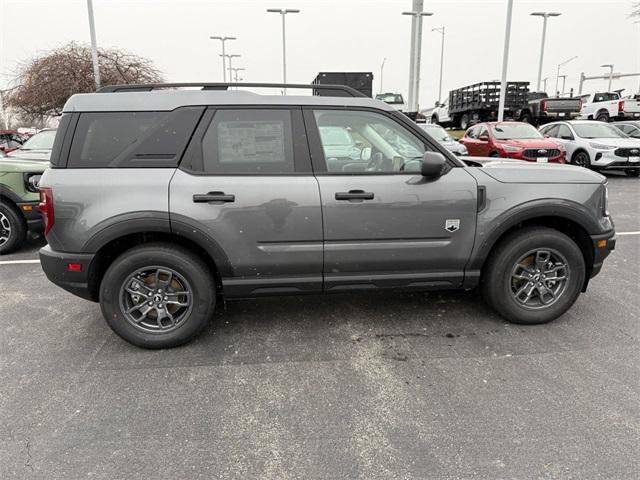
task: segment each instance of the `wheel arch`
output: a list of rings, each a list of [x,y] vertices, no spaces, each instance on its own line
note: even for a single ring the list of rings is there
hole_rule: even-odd
[[[591,161],[591,157],[588,151],[588,150],[583,147],[579,147],[572,153],[571,158],[572,163],[573,161],[573,160],[577,154],[581,153],[585,153],[589,158],[590,162]]]

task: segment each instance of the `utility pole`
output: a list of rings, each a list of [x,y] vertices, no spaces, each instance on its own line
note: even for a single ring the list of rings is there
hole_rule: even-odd
[[[420,69],[421,57],[422,31],[422,18],[425,16],[433,16],[432,12],[423,12],[423,0],[413,0],[413,10],[409,12],[402,12],[402,14],[412,16],[411,44],[410,63],[410,75],[408,98],[408,110],[411,112],[417,112],[418,108],[419,98]]]
[[[100,76],[99,65],[96,36],[92,0],[87,0],[88,15],[91,41],[92,63],[93,63],[94,79],[96,87],[96,90],[99,90],[101,85],[101,80]]]
[[[223,82],[227,83],[226,82],[226,66],[225,62],[227,55],[226,56],[225,46],[225,42],[231,40],[236,40],[236,37],[226,36],[210,36],[209,38],[213,40],[220,40],[222,44],[222,60]]]
[[[282,45],[283,67],[283,83],[286,85],[287,82],[286,75],[286,37],[285,20],[286,14],[291,13],[298,13],[301,11],[297,9],[267,9],[267,12],[272,13],[280,13],[282,20]],[[286,91],[286,86],[283,89],[284,96],[288,92]]]
[[[546,34],[547,25],[547,21],[549,17],[556,17],[561,15],[561,13],[553,12],[534,12],[529,15],[534,16],[538,16],[543,18],[543,26],[541,44],[540,53],[538,74],[537,81],[537,90],[540,91],[541,79],[543,64]]]
[[[445,26],[437,28],[433,28],[432,31],[436,31],[440,33],[442,37],[441,40],[441,48],[440,65],[439,82],[438,99],[438,103],[441,103],[442,97],[442,89],[443,67],[444,50],[445,30]]]
[[[508,66],[508,62],[510,42],[511,25],[513,5],[513,0],[508,0],[506,18],[505,35],[503,56],[500,95],[499,100],[498,121],[504,121],[504,112],[506,96],[506,87]]]
[[[379,93],[383,93],[383,72],[384,66],[386,59],[386,57],[384,57],[380,67],[380,82]]]
[[[608,90],[606,91],[610,92],[611,90],[612,85],[613,73],[614,65],[612,64],[604,64],[600,66],[603,68],[609,68],[610,70],[608,80]]]

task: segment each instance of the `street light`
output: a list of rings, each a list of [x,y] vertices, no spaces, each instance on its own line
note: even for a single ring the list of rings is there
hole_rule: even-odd
[[[511,25],[513,5],[513,0],[508,0],[507,9],[505,29],[505,35],[503,57],[502,65],[501,86],[499,99],[498,116],[498,121],[503,121],[504,117],[504,110],[506,98],[506,81],[508,66],[508,61],[510,42]]]
[[[380,67],[380,82],[379,93],[383,93],[383,73],[384,65],[386,61],[386,57],[384,57]]]
[[[238,81],[238,72],[240,71],[244,71],[247,69],[239,67],[235,67],[230,69],[233,70],[234,74],[234,82],[237,83]]]
[[[543,85],[543,89],[542,91],[546,92],[547,88],[546,89],[547,85],[547,81],[549,78],[550,77],[546,77],[542,79]]]
[[[577,58],[578,58],[578,56],[574,56],[558,64],[557,68],[556,83],[555,91],[558,92],[560,73],[560,68],[570,62]]]
[[[422,12],[422,1],[418,1],[414,0],[413,6],[415,11],[402,12],[402,15],[412,16],[411,46],[410,61],[408,104],[408,108],[410,112],[418,111],[418,107],[420,72],[421,51],[422,37],[422,17],[428,16],[432,16],[433,12]]]
[[[559,75],[560,78],[562,78],[562,86],[561,95],[564,95],[565,91],[565,86],[567,75],[565,74],[563,75]]]
[[[607,91],[610,92],[611,90],[612,85],[613,73],[614,65],[612,64],[604,64],[600,66],[603,68],[609,68],[610,70],[609,76],[608,89]]]
[[[445,35],[445,27],[443,26],[438,28],[433,28],[432,31],[436,31],[442,34],[441,43],[441,50],[440,67],[439,82],[438,99],[438,103],[441,103],[442,88],[443,68],[444,43]]]
[[[282,21],[282,44],[283,66],[283,83],[286,85],[286,45],[285,22],[285,18],[286,14],[291,13],[298,13],[301,11],[297,9],[267,9],[267,12],[272,13],[277,13],[281,15]],[[283,88],[283,92],[286,96],[286,86]]]
[[[96,90],[99,90],[101,85],[101,80],[100,76],[96,37],[94,19],[92,0],[87,0],[87,4],[89,21],[91,44],[92,59],[94,75],[94,79],[96,87]]]
[[[225,47],[225,42],[229,40],[236,40],[236,37],[218,36],[210,36],[210,39],[215,40],[220,40],[222,44],[222,58],[223,62],[222,66],[223,72],[223,81],[226,82],[226,69],[225,60],[226,56]]]
[[[537,81],[537,90],[540,91],[541,78],[542,72],[545,43],[547,23],[548,17],[556,17],[561,15],[561,13],[553,12],[534,12],[529,15],[534,16],[538,16],[543,18],[543,28],[542,35],[540,52],[539,67]]]
[[[233,81],[232,72],[233,69],[232,64],[232,59],[235,58],[241,57],[241,55],[239,54],[222,54],[219,56],[223,57],[223,63],[225,58],[227,58],[228,59],[229,81]]]

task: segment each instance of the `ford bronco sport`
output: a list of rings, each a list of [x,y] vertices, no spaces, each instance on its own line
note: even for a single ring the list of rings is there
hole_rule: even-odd
[[[228,90],[229,84],[206,84],[195,90],[192,84],[109,86],[96,93],[75,95],[67,101],[57,134],[51,162],[41,181],[41,205],[49,245],[40,250],[41,264],[50,281],[83,298],[99,302],[106,321],[125,340],[146,348],[172,347],[189,341],[205,327],[220,299],[290,294],[347,292],[383,288],[422,289],[481,289],[487,302],[508,321],[532,325],[553,320],[571,307],[615,245],[614,227],[607,210],[606,179],[595,172],[569,165],[541,165],[511,160],[456,158],[392,106],[363,96],[348,87],[322,86],[327,96],[263,96],[242,89]],[[327,127],[346,129],[359,144],[360,155],[328,159],[320,129]],[[291,88],[310,88],[314,86],[287,85]]]

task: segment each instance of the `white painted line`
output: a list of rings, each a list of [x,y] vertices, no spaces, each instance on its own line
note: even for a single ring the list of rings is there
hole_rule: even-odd
[[[640,231],[634,231],[630,232],[616,232],[616,236],[633,235],[640,235]]]
[[[37,260],[16,260],[4,261],[0,261],[0,265],[22,264],[35,264],[40,263],[40,261],[36,259]]]

